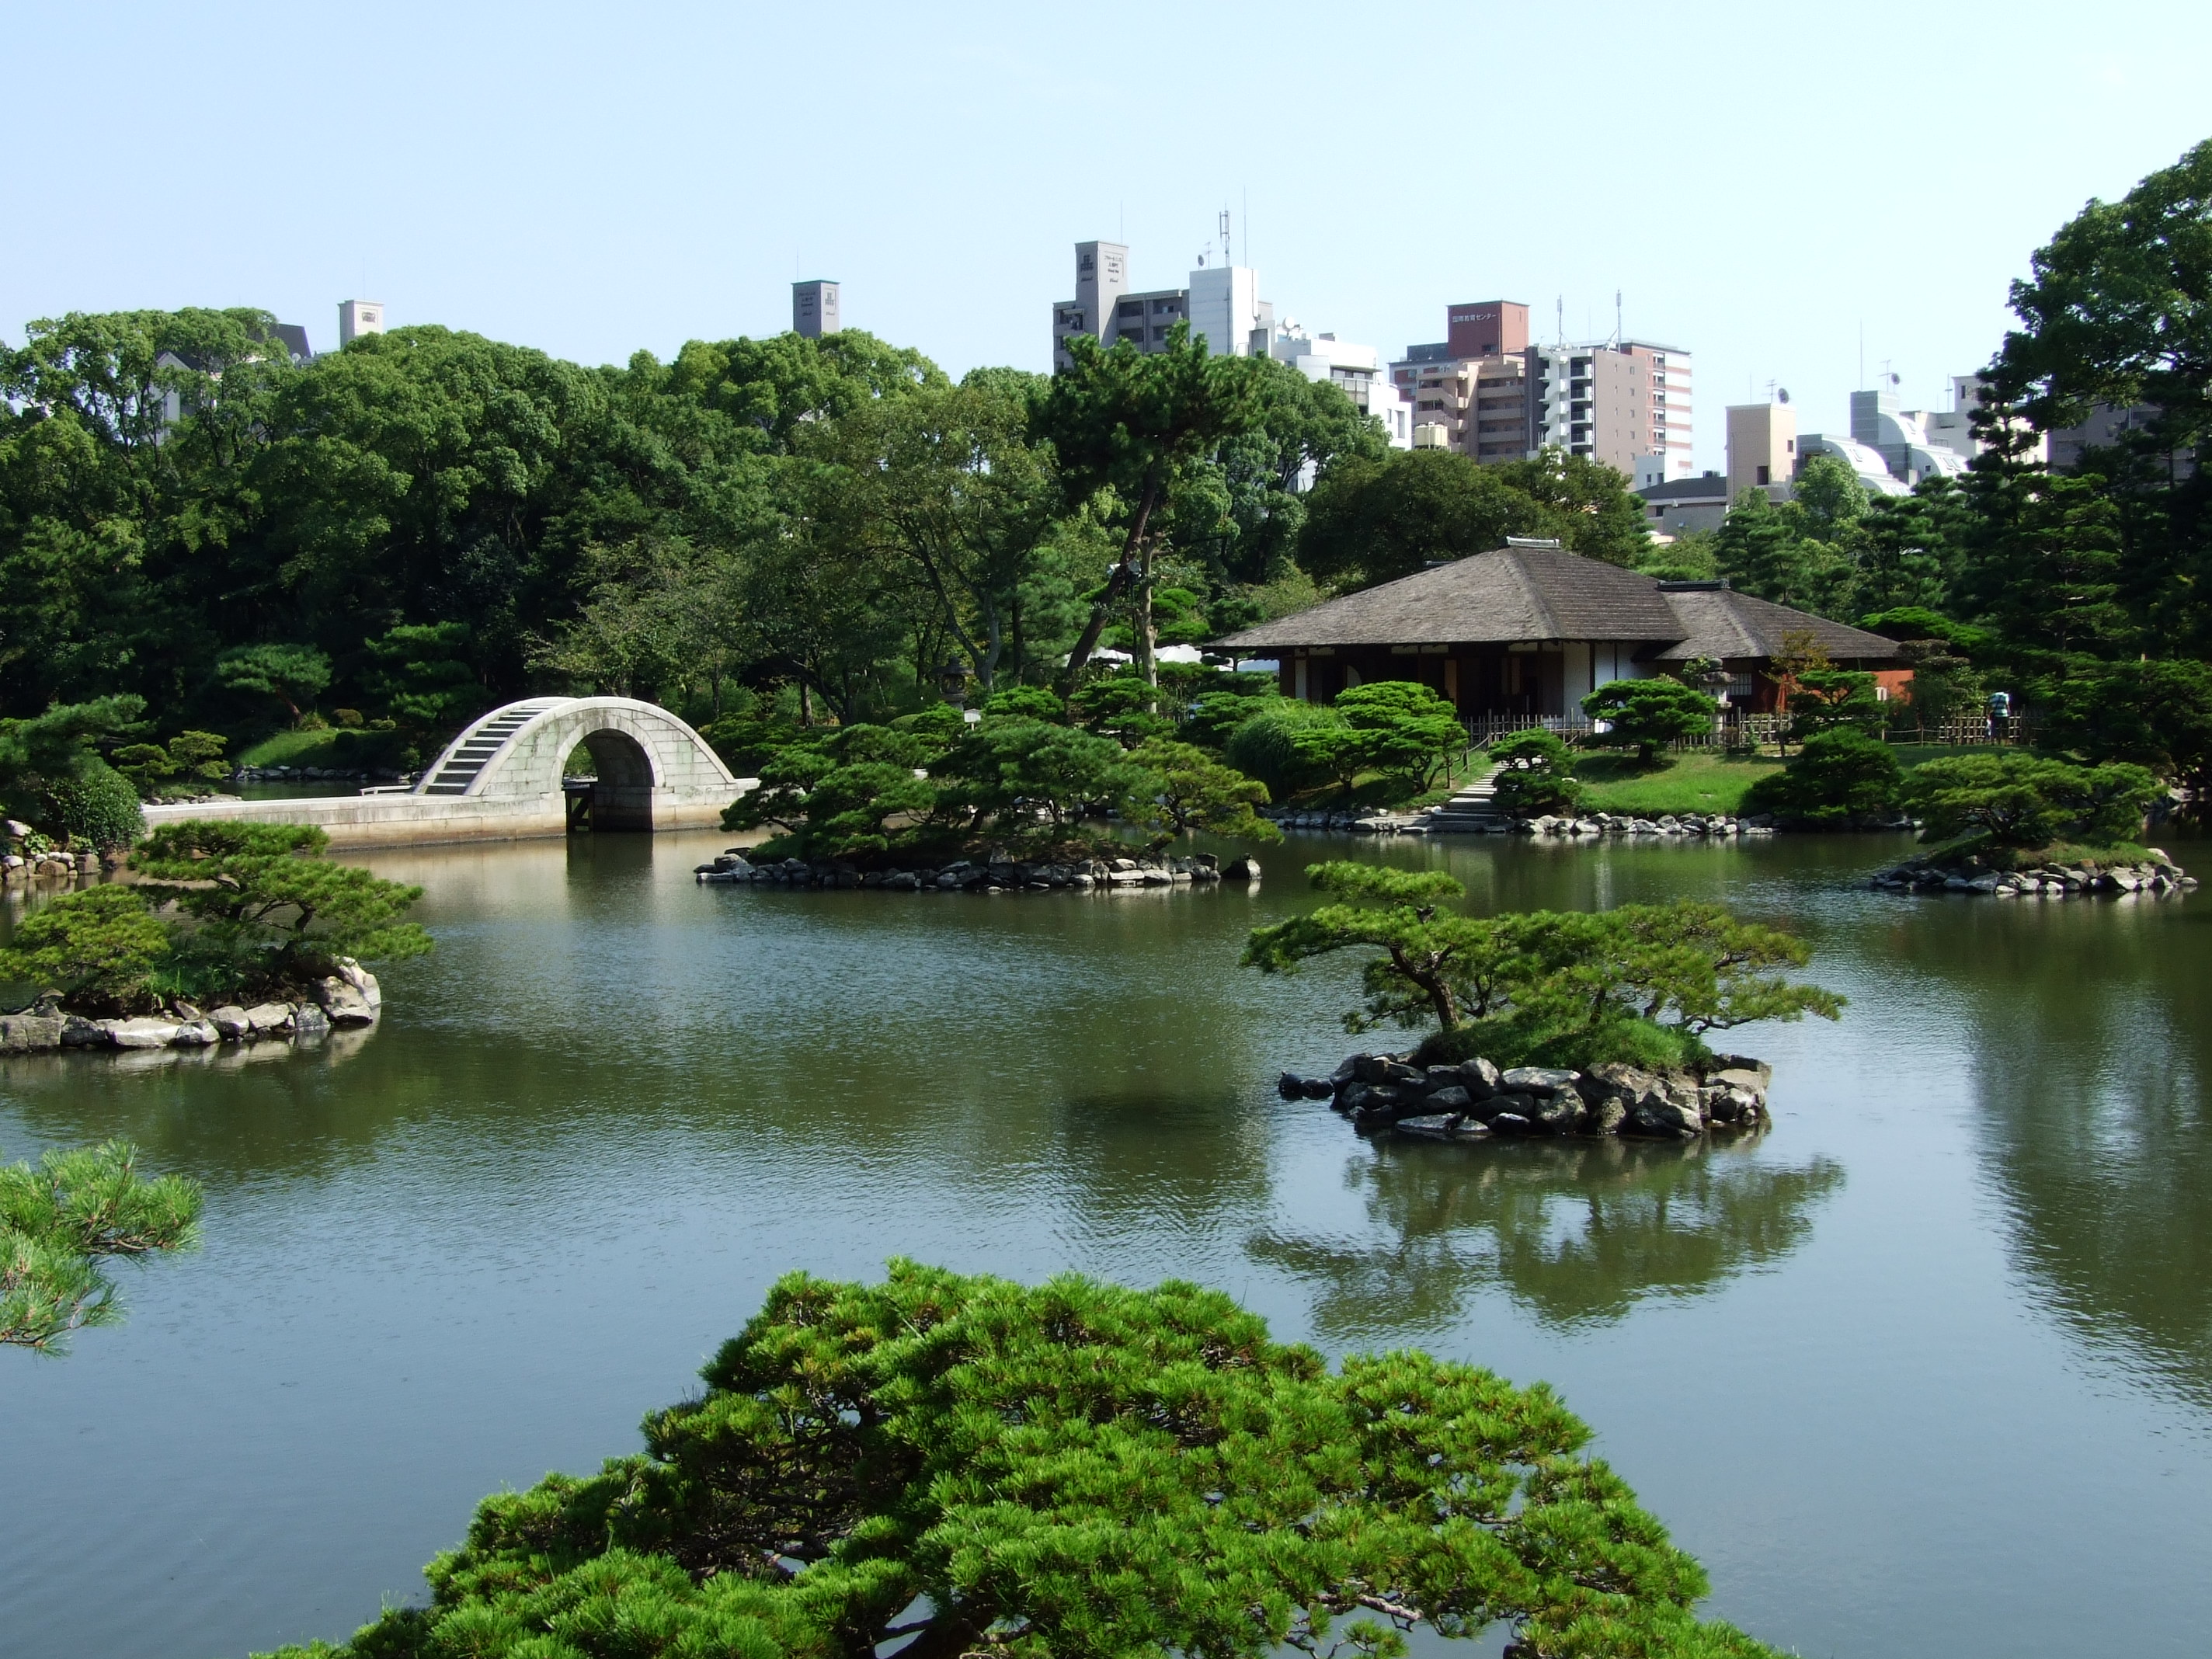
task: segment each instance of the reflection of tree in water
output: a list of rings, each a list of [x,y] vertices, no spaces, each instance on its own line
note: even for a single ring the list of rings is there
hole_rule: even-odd
[[[1911,957],[1972,997],[1966,1035],[1973,1049],[1978,1124],[1988,1170],[2013,1224],[2014,1265],[2044,1291],[2053,1311],[2087,1341],[2201,1405],[2212,1403],[2212,1115],[2204,1096],[2212,1056],[2212,915],[2195,896],[2181,903],[2041,902],[2016,916],[1959,916],[1950,926],[1916,931]]]
[[[1314,1286],[1316,1330],[1329,1340],[1391,1340],[1460,1318],[1469,1296],[1496,1284],[1546,1322],[1561,1327],[1619,1319],[1646,1297],[1698,1294],[1748,1267],[1781,1258],[1804,1240],[1814,1206],[1843,1182],[1841,1165],[1821,1158],[1793,1169],[1755,1161],[1743,1142],[1729,1147],[1607,1140],[1459,1146],[1386,1142],[1350,1168],[1347,1180],[1385,1236],[1370,1243],[1267,1231],[1248,1245],[1255,1257],[1286,1269]]]

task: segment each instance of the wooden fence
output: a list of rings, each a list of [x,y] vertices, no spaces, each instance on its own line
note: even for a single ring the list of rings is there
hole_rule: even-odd
[[[1883,733],[1889,742],[1958,746],[2024,744],[2033,740],[2031,723],[2023,717],[2000,718],[1978,714],[1951,717],[1924,725],[1890,724]],[[1567,717],[1496,714],[1468,717],[1466,720],[1470,749],[1483,749],[1518,732],[1536,729],[1553,731],[1571,743],[1589,738],[1597,727],[1588,717],[1578,714]],[[1775,744],[1789,721],[1786,714],[1730,713],[1717,729],[1671,744],[1674,751],[1756,748]]]

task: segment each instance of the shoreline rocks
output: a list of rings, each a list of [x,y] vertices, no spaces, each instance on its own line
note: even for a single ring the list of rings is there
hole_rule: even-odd
[[[24,1013],[0,1014],[0,1055],[78,1048],[121,1050],[207,1048],[224,1044],[319,1037],[337,1029],[373,1026],[380,1018],[380,988],[375,976],[351,958],[340,958],[337,973],[314,982],[307,1000],[262,1003],[249,1009],[229,1004],[205,1011],[181,1000],[173,1000],[164,1013],[95,1019],[62,1011],[46,1000]]]
[[[1765,1101],[1771,1070],[1765,1062],[1741,1056],[1718,1056],[1706,1073],[1650,1071],[1620,1063],[1601,1064],[1585,1072],[1537,1067],[1501,1068],[1480,1057],[1454,1066],[1414,1066],[1409,1056],[1363,1054],[1348,1056],[1328,1078],[1307,1078],[1285,1072],[1276,1085],[1283,1098],[1326,1099],[1363,1134],[1394,1133],[1422,1139],[1468,1142],[1502,1138],[1640,1136],[1678,1139],[1751,1130],[1770,1121]]]
[[[1650,817],[1609,812],[1518,817],[1474,815],[1447,804],[1415,811],[1290,811],[1261,813],[1282,828],[1377,835],[1520,835],[1565,840],[1619,838],[1676,840],[1717,840],[1765,836],[1803,827],[1763,814],[1664,814]],[[1851,831],[1903,832],[1916,827],[1909,818],[1884,815],[1817,827],[1818,833]]]
[[[264,782],[320,781],[399,781],[403,774],[386,769],[270,765],[238,767],[226,781],[234,784]]]
[[[807,861],[795,859],[753,864],[739,848],[731,848],[712,861],[695,867],[695,878],[700,884],[740,884],[871,890],[897,892],[967,891],[1116,890],[1261,879],[1259,862],[1247,856],[1223,862],[1211,854],[1148,860],[1126,857],[1041,862],[1017,860],[995,850],[983,860],[963,860],[942,866],[899,869],[864,869],[847,860]]]
[[[2067,898],[2078,896],[2134,895],[2162,897],[2179,895],[2200,884],[2158,848],[2146,848],[2143,860],[2124,864],[2101,865],[2093,860],[2051,861],[2013,870],[1995,870],[1973,855],[1956,861],[1908,861],[1873,873],[1866,884],[1877,890],[1915,895],[1954,893],[2003,897]]]

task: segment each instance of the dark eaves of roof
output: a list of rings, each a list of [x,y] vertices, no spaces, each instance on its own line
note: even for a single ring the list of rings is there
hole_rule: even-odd
[[[1225,637],[1218,645],[1237,650],[1324,646],[1378,646],[1417,643],[1488,643],[1554,640],[1656,642],[1680,638],[1682,628],[1652,578],[1556,549],[1523,544],[1460,559]]]

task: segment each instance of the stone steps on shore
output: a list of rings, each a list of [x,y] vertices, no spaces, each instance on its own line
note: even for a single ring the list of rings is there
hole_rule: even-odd
[[[1503,768],[1494,763],[1480,775],[1462,786],[1447,802],[1425,810],[1425,829],[1428,833],[1500,833],[1508,823],[1496,805],[1496,779]]]

